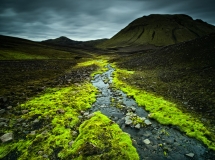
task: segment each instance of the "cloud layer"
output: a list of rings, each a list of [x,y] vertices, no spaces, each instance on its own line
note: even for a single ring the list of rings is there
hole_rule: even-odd
[[[187,0],[176,1],[168,0],[107,0],[109,1],[101,0],[37,0],[33,1],[25,0],[20,0],[16,1],[12,0],[1,0],[0,11],[0,34],[20,37],[35,40],[42,40],[59,37],[60,36],[66,36],[74,40],[89,40],[103,38],[109,38],[111,37],[135,19],[145,15],[154,14],[173,14],[180,13],[187,14],[196,19],[201,19],[211,24],[215,25],[215,12],[214,8],[215,4],[215,0],[203,0],[205,1]]]

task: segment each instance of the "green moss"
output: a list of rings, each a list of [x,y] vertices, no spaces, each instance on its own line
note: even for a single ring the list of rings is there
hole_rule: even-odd
[[[96,112],[92,118],[84,122],[79,128],[79,135],[75,140],[71,148],[66,148],[59,153],[59,157],[63,159],[120,159],[118,160],[125,159],[134,159],[132,160],[139,159],[139,158],[135,148],[132,146],[132,142],[128,134],[121,131],[121,130],[118,125],[113,122],[108,118],[104,115],[99,112]]]
[[[179,126],[181,130],[185,132],[188,136],[193,137],[201,141],[205,144],[211,149],[215,150],[215,138],[214,134],[209,131],[200,120],[199,120],[188,113],[184,113],[184,112],[177,108],[177,105],[153,94],[149,93],[145,91],[130,85],[123,81],[121,81],[119,77],[127,77],[131,75],[133,73],[130,71],[129,71],[117,69],[114,73],[114,78],[113,80],[116,87],[120,89],[126,93],[130,96],[134,97],[139,106],[145,107],[144,108],[148,111],[150,111],[150,117],[155,119],[162,124],[169,125],[169,124]]]
[[[96,59],[94,60],[91,60],[80,63],[76,66],[77,68],[82,67],[86,67],[91,65],[95,65],[98,66],[98,69],[91,74],[91,78],[92,77],[97,74],[100,74],[108,70],[108,68],[106,67],[108,63],[107,62],[107,58],[101,56]]]
[[[50,156],[54,151],[55,148],[63,148],[68,147],[70,141],[76,138],[77,135],[72,133],[78,129],[76,125],[81,122],[78,116],[80,115],[81,111],[90,108],[92,103],[95,102],[97,90],[93,87],[91,83],[86,83],[81,84],[69,86],[70,87],[61,88],[47,89],[46,92],[39,96],[30,100],[25,103],[20,105],[20,110],[28,110],[29,112],[23,115],[22,118],[27,121],[31,120],[36,115],[40,115],[38,118],[43,125],[37,130],[35,135],[28,134],[25,140],[21,139],[8,144],[1,144],[0,149],[0,157],[3,157],[9,153],[13,149],[17,148],[21,155],[18,159],[33,159],[39,156],[37,152],[41,151],[42,155],[46,155]],[[10,150],[7,149],[10,148]]]

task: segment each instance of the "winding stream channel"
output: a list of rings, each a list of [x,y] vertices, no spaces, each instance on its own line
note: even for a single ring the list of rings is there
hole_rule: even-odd
[[[95,87],[97,87],[100,93],[97,97],[97,101],[93,105],[89,112],[92,113],[96,111],[101,111],[105,115],[118,124],[123,131],[129,134],[138,153],[141,160],[144,159],[154,160],[173,159],[175,160],[196,159],[200,160],[211,159],[211,160],[215,158],[215,154],[207,149],[207,147],[200,142],[195,139],[188,137],[183,133],[179,131],[177,127],[173,126],[167,126],[159,124],[157,121],[148,118],[148,113],[143,108],[138,106],[134,100],[135,99],[130,98],[124,93],[111,87],[112,81],[112,74],[115,70],[108,64],[108,71],[104,72],[105,73],[95,75],[94,79],[91,81]],[[144,124],[133,124],[132,117],[138,118],[139,120],[143,120]]]

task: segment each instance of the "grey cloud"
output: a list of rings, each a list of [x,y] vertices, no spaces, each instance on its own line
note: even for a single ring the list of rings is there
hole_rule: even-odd
[[[103,0],[49,0],[38,0],[34,1],[24,0],[1,0],[0,11],[0,34],[29,38],[35,40],[41,40],[51,38],[55,38],[63,35],[76,40],[87,40],[101,38],[109,38],[111,37],[128,24],[135,19],[144,15],[155,14],[167,14],[182,13],[190,15],[195,19],[198,18],[208,22],[208,23],[215,24],[215,20],[214,18],[215,12],[213,8],[215,5],[215,0],[204,0],[204,1],[188,0],[175,1],[169,0],[111,0],[107,1]]]

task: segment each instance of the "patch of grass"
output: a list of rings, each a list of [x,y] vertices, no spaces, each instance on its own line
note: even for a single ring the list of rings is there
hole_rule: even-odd
[[[26,139],[18,139],[17,141],[6,144],[0,144],[0,158],[2,158],[15,148],[21,153],[19,159],[32,159],[36,158],[38,159],[42,159],[44,155],[51,156],[53,153],[55,148],[68,148],[70,142],[76,138],[76,132],[78,129],[78,124],[82,122],[78,117],[81,113],[81,111],[90,108],[92,103],[96,100],[96,96],[97,90],[93,87],[91,83],[86,82],[78,85],[72,85],[68,87],[62,88],[47,89],[44,93],[30,100],[25,103],[20,105],[17,109],[30,111],[20,117],[31,124],[34,119],[33,117],[36,115],[41,115],[38,118],[39,122],[45,124],[40,128],[36,130],[31,130],[36,132],[35,136],[30,133],[26,135]],[[42,155],[38,154],[40,151]]]
[[[135,148],[132,146],[132,142],[128,134],[123,132],[122,131],[117,124],[113,122],[108,118],[104,115],[99,112],[95,112],[93,117],[90,119],[84,122],[79,128],[79,135],[75,140],[72,146],[72,147],[64,149],[59,153],[59,157],[63,159],[114,159],[118,160],[125,159],[130,159],[135,160],[139,159],[139,157],[137,153]]]
[[[94,75],[102,73],[108,70],[108,68],[106,67],[108,63],[107,61],[108,61],[106,57],[99,56],[97,59],[86,61],[81,63],[77,63],[79,64],[75,67],[79,68],[77,67],[85,67],[89,66],[94,65],[98,66],[99,68],[91,74],[91,77],[95,76]]]
[[[178,109],[177,105],[172,102],[168,101],[161,97],[143,90],[127,83],[122,77],[126,78],[127,77],[132,76],[133,72],[119,69],[115,66],[116,71],[114,73],[114,78],[113,80],[116,87],[120,89],[126,93],[130,96],[133,96],[136,101],[138,105],[143,107],[148,111],[150,111],[150,117],[155,119],[162,124],[169,125],[169,124],[179,126],[181,130],[185,132],[188,136],[193,137],[201,141],[205,144],[211,149],[215,150],[215,137],[213,133],[209,131],[199,119],[193,117],[193,116]]]

